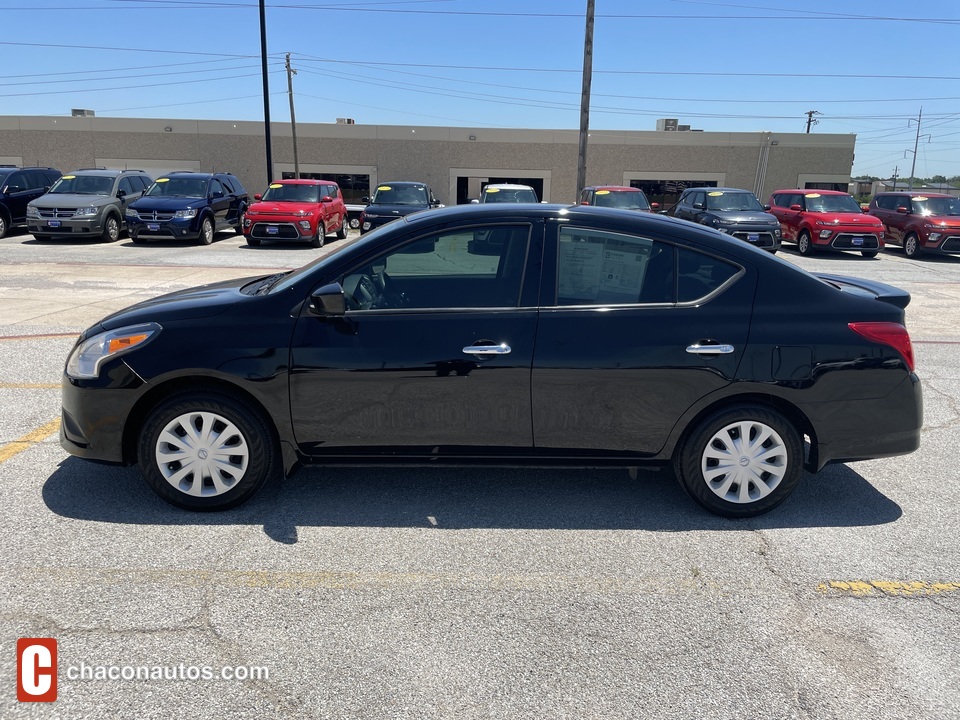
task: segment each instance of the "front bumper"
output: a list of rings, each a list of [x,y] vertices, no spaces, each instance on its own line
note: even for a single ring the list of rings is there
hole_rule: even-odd
[[[716,228],[722,232],[732,237],[765,250],[778,250],[781,246],[781,238],[779,234],[779,227],[775,228],[768,225],[753,226],[745,224],[736,224],[734,225],[723,225]]]
[[[191,218],[159,220],[146,220],[129,217],[126,218],[129,236],[136,239],[156,239],[195,240],[199,238],[200,233],[198,216]]]
[[[57,236],[64,237],[70,236],[99,235],[103,233],[103,215],[73,219],[62,219],[28,218],[27,223],[28,232],[33,235]]]
[[[314,228],[304,228],[299,225],[299,220],[256,220],[248,227],[244,227],[244,235],[250,237],[261,240],[313,241],[317,237],[317,233]]]
[[[884,248],[884,242],[879,231],[875,230],[865,230],[864,228],[837,226],[827,226],[823,227],[815,227],[812,234],[813,244],[819,249],[824,249],[840,251],[851,250],[879,250]],[[820,233],[824,231],[830,231],[830,235],[826,237],[821,237]]]
[[[941,235],[934,244],[929,239],[929,235],[923,238],[922,248],[924,252],[948,254],[960,254],[960,231],[954,229],[950,229],[945,231],[932,230],[931,233],[940,232]]]

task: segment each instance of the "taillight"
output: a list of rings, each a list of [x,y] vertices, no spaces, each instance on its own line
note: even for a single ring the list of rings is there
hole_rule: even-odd
[[[853,322],[848,324],[849,328],[866,339],[888,346],[900,353],[906,363],[909,371],[913,372],[915,368],[915,360],[911,341],[907,329],[899,323],[887,322]]]

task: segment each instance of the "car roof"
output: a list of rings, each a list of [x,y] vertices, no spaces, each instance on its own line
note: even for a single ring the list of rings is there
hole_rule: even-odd
[[[484,187],[485,192],[488,188],[504,189],[534,189],[528,185],[517,184],[501,183],[499,184],[489,184]]]
[[[126,172],[144,173],[141,171],[109,169],[84,168],[65,173],[69,175],[80,176],[101,176],[116,177]]]
[[[386,182],[381,182],[377,183],[377,188],[387,185],[388,186],[410,186],[427,187],[427,183],[423,182],[415,181],[388,181]]]
[[[953,195],[944,193],[934,193],[915,190],[906,190],[902,191],[898,190],[896,191],[886,191],[877,193],[875,197],[878,197],[884,195],[907,195],[911,197],[916,197],[951,198],[957,198]]]
[[[683,192],[685,193],[697,191],[730,193],[745,193],[753,195],[753,192],[742,188],[719,187],[715,187],[704,186],[704,187],[692,188],[688,188]]]
[[[643,193],[642,189],[628,186],[610,185],[597,185],[595,186],[590,186],[584,189],[590,189],[595,191],[600,190],[605,190],[615,192],[638,192]]]
[[[335,181],[329,180],[307,179],[303,178],[295,179],[291,178],[289,179],[274,180],[269,184],[311,185],[322,184],[328,184],[332,183],[336,185]]]
[[[776,190],[771,194],[794,193],[806,195],[812,194],[825,195],[850,195],[847,192],[831,190],[809,189],[783,189],[779,190]]]

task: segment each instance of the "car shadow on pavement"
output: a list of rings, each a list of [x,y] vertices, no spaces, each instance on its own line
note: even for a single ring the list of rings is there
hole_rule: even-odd
[[[272,483],[244,505],[221,513],[196,513],[180,510],[165,503],[146,486],[137,469],[103,466],[68,457],[48,479],[41,492],[48,509],[63,517],[101,522],[177,526],[262,525],[265,533],[277,542],[291,544],[297,542],[297,527],[435,527],[439,529],[531,529],[675,531],[866,526],[893,522],[903,514],[901,508],[845,464],[829,466],[817,476],[804,474],[795,492],[783,505],[766,515],[746,520],[727,520],[704,511],[685,495],[670,471],[638,471],[636,481],[626,469],[525,469],[428,467],[354,468],[304,468],[285,480]]]

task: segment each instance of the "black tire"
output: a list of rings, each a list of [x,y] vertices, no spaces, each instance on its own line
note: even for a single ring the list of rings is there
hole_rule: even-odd
[[[207,216],[202,219],[200,226],[200,232],[198,238],[199,245],[210,245],[213,241],[215,231],[212,220]]]
[[[860,252],[864,258],[875,258],[878,254],[878,250],[864,250]]]
[[[119,219],[115,215],[111,214],[107,216],[104,222],[104,226],[101,235],[101,240],[104,242],[116,242],[120,236],[121,228]]]
[[[135,234],[130,234],[131,241],[135,244],[139,244],[141,245],[146,243],[147,241],[143,238]]]
[[[44,242],[52,240],[50,235],[44,235],[34,234],[33,236],[34,240]]]
[[[175,395],[156,406],[148,415],[142,427],[138,441],[139,466],[147,483],[161,498],[180,508],[197,511],[213,511],[224,510],[242,503],[254,495],[273,474],[278,466],[278,453],[270,428],[261,414],[239,399],[221,393],[200,391]],[[195,432],[201,438],[204,429],[217,428],[215,439],[206,442],[196,437],[190,446],[161,441],[163,437],[176,438]],[[216,486],[211,469],[205,460],[218,454],[222,461],[217,466],[220,484]],[[161,462],[159,452],[169,453],[169,459]],[[186,458],[183,463],[177,458],[178,454]]]
[[[336,232],[336,237],[341,240],[346,239],[347,235],[347,221],[346,216],[343,216],[342,221],[340,226]]]
[[[321,219],[318,225],[317,235],[311,239],[310,243],[312,247],[317,248],[322,248],[325,243],[325,228]]]
[[[695,501],[707,510],[724,517],[739,518],[752,517],[769,511],[781,503],[791,494],[802,474],[803,448],[800,433],[785,417],[773,409],[754,405],[741,405],[721,410],[702,421],[686,438],[675,454],[674,467],[680,484]],[[767,433],[766,440],[744,452],[739,447],[741,428],[747,429],[751,440]],[[729,473],[715,456],[730,456]]]
[[[243,215],[246,209],[245,206],[241,206],[238,214],[237,223],[234,227],[235,235],[243,235]]]
[[[799,253],[804,256],[811,256],[814,252],[814,246],[810,235],[808,231],[804,230],[799,235],[797,239],[797,248]]]
[[[257,247],[261,245],[261,240],[252,236],[253,235],[248,235],[246,238],[247,245],[253,247]]]
[[[5,237],[9,229],[9,222],[2,212],[0,212],[0,239]]]
[[[918,236],[914,233],[910,233],[903,239],[903,247],[905,255],[910,258],[915,258],[921,254],[921,249]]]

